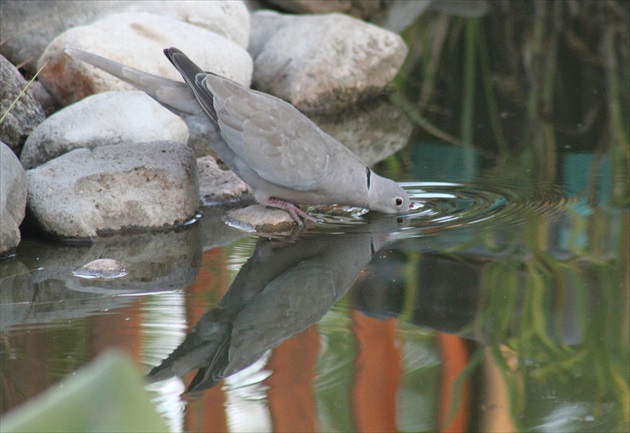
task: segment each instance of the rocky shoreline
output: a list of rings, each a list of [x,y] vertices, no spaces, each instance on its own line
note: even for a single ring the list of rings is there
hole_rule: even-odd
[[[148,97],[107,74],[66,55],[65,48],[79,48],[161,76],[179,79],[177,72],[162,55],[162,48],[176,45],[204,68],[287,100],[316,121],[325,130],[359,154],[370,165],[407,144],[412,128],[405,116],[379,95],[396,75],[408,51],[400,35],[341,13],[288,15],[268,10],[249,11],[247,2],[144,2],[3,2],[3,27],[13,29],[6,22],[22,18],[22,25],[35,31],[19,33],[19,51],[14,42],[0,47],[1,111],[6,116],[0,125],[1,171],[1,200],[0,255],[12,251],[20,242],[20,227],[26,214],[28,223],[59,239],[87,239],[130,230],[153,230],[179,226],[194,217],[201,205],[228,202],[248,197],[247,185],[213,159],[209,145],[188,129],[182,120]],[[257,217],[268,231],[293,222],[281,212],[273,212],[273,218],[259,216],[260,209],[256,206],[245,220],[256,229]],[[75,8],[52,25],[36,27],[36,21],[48,17],[63,14],[69,3]],[[22,65],[24,71],[42,71],[19,98],[20,93],[29,84],[14,65]],[[40,8],[30,16],[24,9]],[[230,216],[241,219],[242,210]],[[28,60],[37,55],[37,66]],[[18,99],[7,113],[12,101]]]

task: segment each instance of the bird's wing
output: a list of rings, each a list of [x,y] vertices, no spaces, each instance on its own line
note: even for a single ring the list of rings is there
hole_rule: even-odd
[[[227,79],[209,73],[203,80],[203,84],[213,98],[213,104],[221,133],[225,141],[234,153],[262,178],[271,183],[296,190],[313,190],[326,178],[330,170],[330,145],[323,131],[291,105],[275,97],[247,89]]]

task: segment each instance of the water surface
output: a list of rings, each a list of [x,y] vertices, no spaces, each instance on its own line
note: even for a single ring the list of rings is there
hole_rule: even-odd
[[[301,232],[270,237],[247,234],[225,226],[216,208],[202,209],[200,221],[173,232],[104,239],[91,246],[63,246],[34,239],[25,240],[15,256],[1,263],[9,270],[19,261],[22,273],[2,279],[2,326],[3,412],[35,395],[109,348],[123,348],[147,375],[152,399],[172,430],[333,431],[368,430],[430,431],[458,425],[471,429],[598,431],[623,426],[624,378],[627,366],[627,269],[621,260],[628,231],[627,212],[602,203],[590,208],[578,194],[569,194],[569,185],[520,187],[510,180],[480,175],[464,182],[438,180],[402,183],[416,205],[407,216],[391,217],[346,208],[320,214],[326,222]],[[72,272],[96,256],[114,257],[124,263],[128,274],[116,279],[82,279]]]

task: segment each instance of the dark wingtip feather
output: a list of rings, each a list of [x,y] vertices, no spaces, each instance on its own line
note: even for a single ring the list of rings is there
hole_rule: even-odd
[[[217,115],[213,105],[213,95],[203,83],[203,77],[207,74],[185,54],[177,48],[171,47],[163,50],[164,54],[182,76],[195,95],[199,103],[213,122],[216,124],[217,120]]]
[[[169,47],[171,48],[164,48],[163,52],[169,61],[175,66],[174,58],[175,54],[181,54],[185,57],[187,57],[182,51],[174,47]]]
[[[172,47],[170,48],[164,49],[164,54],[168,59],[176,68],[188,83],[192,85],[197,74],[204,71],[197,65],[185,54],[177,48]]]

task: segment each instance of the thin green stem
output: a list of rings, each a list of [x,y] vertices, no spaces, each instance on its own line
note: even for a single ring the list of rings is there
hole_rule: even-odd
[[[32,82],[36,79],[40,72],[41,72],[48,62],[47,60],[22,90],[12,102],[5,112],[4,112],[0,118],[0,124],[1,124],[17,102],[23,95],[26,91]]]
[[[476,48],[479,32],[479,19],[470,19],[466,24],[465,50],[464,71],[464,82],[463,97],[461,130],[462,142],[466,145],[472,145],[474,137],[474,110],[476,83]]]

